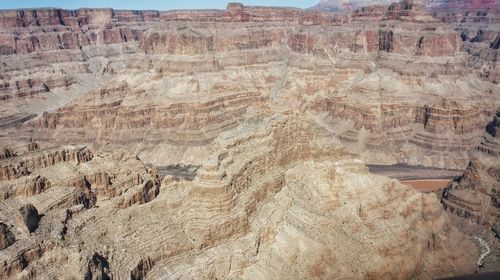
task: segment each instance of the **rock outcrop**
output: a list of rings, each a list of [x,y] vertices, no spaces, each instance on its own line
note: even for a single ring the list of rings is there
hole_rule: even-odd
[[[109,274],[109,264],[107,260],[103,257],[97,253],[95,253],[89,261],[88,264],[87,272],[85,274],[84,279],[87,280],[109,280],[111,279],[108,274]]]
[[[41,155],[58,154],[61,159],[64,150],[74,152],[65,152],[67,160],[55,160],[47,164],[31,164],[31,174],[0,181],[0,190],[3,194],[0,205],[2,252],[0,256],[0,278],[5,279],[13,278],[26,273],[34,277],[65,278],[78,275],[78,278],[91,279],[113,279],[104,253],[85,252],[90,257],[75,268],[70,268],[72,254],[80,255],[76,252],[67,252],[64,244],[76,237],[83,242],[90,242],[85,236],[74,236],[75,219],[85,216],[87,212],[99,211],[99,214],[90,219],[104,218],[119,200],[133,192],[136,186],[145,187],[145,192],[141,198],[142,206],[155,199],[154,190],[146,190],[151,183],[158,181],[157,175],[134,157],[125,152],[102,150],[92,153],[84,146],[67,146],[32,150],[26,149],[14,157],[2,160],[1,164],[15,160],[37,162]],[[38,265],[45,267],[47,262],[53,264],[61,264],[64,268],[55,265],[53,269],[37,268]],[[100,208],[103,204],[108,206],[104,212],[100,213]],[[89,221],[86,226],[99,226]],[[94,240],[89,243],[100,244]],[[24,205],[20,210],[18,204]],[[12,233],[16,233],[15,240]]]
[[[500,113],[497,113],[493,120],[488,124],[484,138],[477,150],[463,175],[452,182],[442,193],[442,202],[446,209],[452,213],[460,217],[486,227],[490,228],[500,224],[500,164],[499,160],[500,152]]]
[[[500,43],[500,6],[494,1],[450,1],[450,3],[435,6],[431,8],[433,15],[445,22],[451,24],[460,35],[464,43],[464,50],[470,54],[468,61],[468,65],[480,73],[482,78],[498,84],[500,81],[500,68],[498,59]]]
[[[15,241],[15,237],[14,235],[6,224],[2,223],[0,223],[0,250],[2,250],[12,245]]]
[[[4,160],[0,165],[0,180],[8,180],[25,176],[31,174],[34,169],[52,166],[60,162],[72,161],[79,163],[88,161],[92,159],[92,154],[90,150],[84,147],[76,146],[67,146],[44,151],[39,153],[31,154],[25,156],[23,155],[12,158],[9,160]]]
[[[29,236],[19,236],[15,248],[7,247],[0,256],[0,277],[7,279],[20,275],[42,278],[74,277],[88,279],[227,278],[256,279],[357,277],[420,278],[445,277],[474,271],[477,250],[474,244],[454,228],[434,195],[419,193],[395,180],[370,174],[362,162],[349,153],[325,130],[310,121],[305,121],[298,112],[287,116],[279,115],[269,118],[253,118],[218,137],[211,147],[211,154],[192,180],[166,176],[160,186],[156,168],[147,168],[138,160],[127,153],[106,151],[110,146],[103,147],[90,161],[79,163],[61,161],[52,166],[41,166],[35,171],[53,183],[46,193],[15,197],[22,202],[34,201],[44,214],[37,230]],[[98,196],[94,207],[88,208],[70,199],[81,189],[67,184],[72,177],[79,178],[83,174],[97,174],[97,170],[107,176],[85,176],[90,179],[83,183]],[[10,223],[11,199],[0,201],[0,218]],[[96,183],[116,190],[107,194],[95,191]],[[18,251],[25,252],[21,263]],[[3,182],[13,184],[21,178]],[[130,201],[123,209],[123,201]]]
[[[2,150],[0,152],[0,160],[2,160],[13,157],[14,155],[12,151],[7,148],[2,148]]]
[[[400,3],[389,6],[366,7],[350,13],[336,14],[285,8],[249,7],[232,3],[226,10],[178,11],[151,13],[113,12],[102,10],[61,11],[62,20],[35,20],[32,13],[4,12],[6,18],[20,18],[21,23],[11,19],[3,21],[12,25],[1,32],[11,36],[28,25],[35,33],[45,29],[47,34],[63,29],[76,35],[84,31],[87,37],[96,29],[99,37],[80,47],[37,48],[30,54],[3,55],[5,79],[26,76],[16,61],[21,58],[33,73],[44,73],[44,80],[63,73],[74,81],[68,87],[50,90],[50,96],[37,103],[38,97],[4,99],[6,122],[17,139],[38,141],[42,146],[47,144],[88,143],[98,146],[109,144],[135,151],[145,161],[163,166],[179,164],[197,165],[208,156],[207,147],[221,133],[232,129],[247,118],[257,114],[270,115],[288,110],[300,110],[308,117],[312,116],[344,141],[350,151],[359,153],[367,163],[390,164],[401,162],[451,168],[465,168],[469,159],[466,151],[479,145],[483,128],[498,106],[495,97],[498,86],[484,80],[479,72],[470,71],[459,34],[417,4]],[[105,22],[109,32],[129,28],[139,35],[125,42],[123,30],[117,40],[103,41],[100,23]],[[87,18],[80,24],[67,24],[66,14],[72,18]],[[38,62],[40,57],[52,66],[49,70]],[[58,16],[58,12],[35,14],[44,17]],[[22,121],[35,111],[39,117]]]
[[[38,227],[39,226],[40,216],[37,209],[32,204],[28,204],[23,206],[19,209],[19,211],[20,215],[23,222],[26,227],[30,233],[34,232]]]
[[[383,6],[373,6],[336,14],[288,8],[254,7],[233,3],[224,10],[170,11],[116,11],[109,9],[82,9],[74,11],[52,9],[0,11],[0,147],[0,200],[0,221],[6,225],[0,232],[6,245],[0,255],[0,279],[36,278],[115,279],[314,279],[355,278],[422,279],[441,278],[475,272],[479,255],[477,246],[454,226],[436,195],[421,193],[390,178],[370,174],[364,163],[388,164],[403,163],[452,169],[469,167],[465,175],[448,188],[442,200],[448,211],[484,224],[495,224],[498,216],[495,197],[498,168],[498,121],[490,122],[500,108],[499,87],[491,77],[496,70],[473,66],[468,44],[448,23],[443,23],[414,0]],[[20,205],[36,205],[37,227],[18,221]],[[477,149],[479,160],[470,161],[470,149]],[[14,232],[15,242],[7,238]]]
[[[441,201],[445,209],[452,214],[456,225],[464,231],[475,238],[483,248],[481,257],[478,261],[482,270],[489,271],[497,271],[500,266],[500,260],[496,257],[500,252],[500,239],[494,236],[498,236],[498,228],[500,224],[500,163],[499,159],[500,151],[500,115],[498,112],[491,122],[487,125],[483,140],[476,150],[472,153],[471,160],[463,175],[452,181],[441,193]]]
[[[144,183],[140,185],[134,190],[129,191],[130,194],[124,195],[125,197],[116,207],[123,208],[129,207],[134,204],[143,204],[151,201],[157,197],[160,191],[160,187],[159,182],[156,183],[151,180],[149,180]]]

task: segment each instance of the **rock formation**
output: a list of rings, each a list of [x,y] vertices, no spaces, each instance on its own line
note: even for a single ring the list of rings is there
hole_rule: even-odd
[[[13,155],[12,151],[8,150],[10,149],[4,148],[3,148],[0,153],[0,160],[2,160],[12,157]]]
[[[491,122],[500,107],[494,34],[487,31],[476,40],[460,31],[460,23],[449,12],[429,11],[417,1],[378,5],[337,14],[288,8],[246,6],[232,2],[225,10],[138,11],[35,9],[0,11],[0,256],[0,278],[4,279],[129,279],[277,279],[346,278],[431,279],[475,272],[479,248],[449,220],[454,213],[486,225],[497,225],[498,213],[498,120]],[[382,164],[404,163],[429,168],[466,169],[466,173],[446,190],[440,202],[434,194],[419,193],[398,181],[369,173],[365,163]],[[460,17],[479,26],[472,13]],[[477,16],[483,23],[496,16]],[[477,150],[477,159],[471,159],[471,150]]]
[[[86,271],[84,278],[86,280],[109,280],[111,279],[108,274],[109,272],[109,265],[106,259],[98,254],[96,252],[89,261],[87,273]]]
[[[497,4],[495,0],[406,0],[405,2],[412,4],[416,3],[423,4],[430,9],[453,10],[457,11],[478,10],[483,10],[497,7]],[[350,11],[368,6],[381,5],[389,5],[399,1],[391,0],[321,0],[318,4],[310,8],[312,10],[318,10],[327,12]]]
[[[32,171],[38,168],[51,166],[57,164],[58,162],[73,161],[78,163],[88,161],[92,158],[92,154],[88,149],[81,147],[70,146],[68,147],[58,148],[51,150],[47,150],[37,154],[28,157],[20,156],[16,157],[11,160],[3,161],[0,167],[0,180],[7,180],[31,174]]]
[[[388,5],[398,1],[390,0],[321,0],[318,4],[310,8],[312,10],[318,10],[328,12],[348,11],[352,11],[360,8],[368,6],[381,5]]]
[[[480,73],[481,77],[498,84],[500,81],[500,68],[498,59],[500,43],[500,6],[493,1],[484,1],[486,3],[476,3],[481,1],[456,1],[449,5],[439,5],[432,8],[432,13],[444,22],[451,24],[460,35],[464,43],[464,50],[470,54],[468,61],[468,65]]]
[[[2,250],[12,245],[15,241],[15,237],[13,233],[12,233],[7,225],[3,223],[0,223],[0,250]]]
[[[493,119],[486,127],[486,131],[483,140],[471,157],[472,159],[464,173],[448,185],[448,187],[441,192],[441,201],[445,209],[453,214],[455,222],[463,231],[475,237],[483,248],[481,256],[478,262],[485,271],[497,271],[500,266],[500,260],[496,257],[500,252],[500,240],[498,237],[498,228],[500,224],[500,163],[499,159],[500,153],[500,112]]]
[[[66,146],[59,148],[48,148],[32,151],[27,150],[13,157],[2,161],[2,166],[7,162],[31,162],[29,175],[22,175],[0,181],[0,190],[4,192],[0,204],[2,248],[0,271],[0,278],[4,279],[26,274],[36,278],[43,277],[69,277],[74,274],[90,279],[110,279],[105,277],[109,272],[109,268],[97,252],[88,253],[89,259],[84,260],[74,271],[68,270],[53,271],[49,269],[34,270],[38,263],[43,266],[54,258],[61,262],[72,262],[66,254],[64,242],[78,236],[73,236],[73,219],[78,218],[87,211],[99,211],[100,213],[91,220],[99,217],[104,219],[108,210],[102,212],[94,206],[101,204],[113,205],[128,195],[134,188],[145,181],[147,186],[159,191],[159,184],[147,167],[134,157],[124,152],[103,150],[96,153],[85,147]],[[146,195],[143,204],[155,198]],[[81,236],[80,242],[87,242],[91,240]],[[94,223],[89,221],[86,226],[92,227]],[[51,161],[39,160],[48,158],[55,159]],[[113,199],[117,200],[109,204],[109,200]],[[49,157],[40,155],[59,155]],[[15,240],[12,233],[17,233]],[[24,205],[20,210],[18,204]],[[78,256],[78,251],[72,253]]]
[[[22,220],[24,224],[30,233],[34,232],[38,227],[40,219],[40,216],[37,209],[31,204],[27,204],[27,205],[22,206],[19,210]]]
[[[52,166],[40,166],[35,170],[53,183],[45,193],[15,198],[23,203],[32,202],[44,215],[37,230],[30,235],[20,235],[15,243],[3,250],[0,256],[0,277],[12,278],[16,275],[28,275],[32,278],[83,277],[87,279],[110,279],[207,278],[273,279],[288,278],[376,277],[381,274],[388,278],[443,277],[474,271],[477,248],[453,226],[434,195],[419,193],[395,180],[370,174],[362,162],[349,153],[322,128],[293,114],[267,118],[252,118],[234,130],[225,132],[213,142],[210,155],[192,181],[166,176],[159,188],[156,172],[125,152],[97,151],[91,160],[85,162],[61,161]],[[81,189],[67,184],[71,178],[98,178],[95,171],[108,174],[109,180],[100,180],[101,186],[115,190],[105,193],[96,191],[98,183],[84,182],[97,196],[95,207],[86,207],[71,197]],[[0,218],[10,223],[12,199],[0,201]],[[124,203],[130,196],[140,203]],[[22,177],[5,181],[15,185]],[[18,156],[33,157],[34,152]],[[24,252],[20,260],[19,251]]]
[[[492,122],[488,124],[484,138],[463,175],[455,180],[446,188],[442,194],[442,201],[446,209],[452,213],[458,216],[484,226],[491,227],[497,226],[500,222],[500,164],[499,160],[500,154],[500,113],[497,113]]]
[[[232,3],[226,10],[147,12],[133,12],[102,10],[80,10],[76,11],[44,10],[39,12],[16,11],[2,12],[4,39],[0,43],[15,50],[3,55],[2,77],[9,83],[14,79],[34,75],[46,81],[63,75],[73,82],[61,87],[49,86],[49,91],[21,97],[7,90],[3,101],[5,134],[26,141],[33,139],[42,145],[77,143],[85,143],[99,146],[109,144],[135,151],[144,161],[166,166],[179,163],[197,165],[208,156],[207,147],[222,132],[233,129],[242,121],[255,114],[269,115],[291,109],[302,111],[342,139],[350,151],[358,153],[369,163],[390,164],[400,162],[438,167],[465,168],[469,159],[467,151],[479,144],[483,128],[498,106],[494,96],[499,88],[483,75],[467,67],[469,55],[463,52],[460,34],[431,16],[420,4],[396,4],[363,8],[347,14],[332,14],[289,8],[248,7]],[[56,38],[65,32],[78,37],[77,45],[63,43],[24,48],[8,39],[27,29],[28,25],[31,33]],[[34,74],[21,75],[28,70],[19,68],[19,58]],[[50,68],[39,63],[40,59],[51,64]],[[29,117],[33,112],[41,114],[37,118]]]

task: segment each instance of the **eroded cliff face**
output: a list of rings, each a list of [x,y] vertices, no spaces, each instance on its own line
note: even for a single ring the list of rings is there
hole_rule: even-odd
[[[498,112],[493,120],[488,124],[484,138],[477,150],[463,175],[452,182],[444,191],[442,195],[442,201],[446,209],[452,213],[460,217],[473,222],[490,228],[500,224],[500,165],[499,161],[500,151],[500,115]]]
[[[28,172],[16,173],[12,176],[0,178],[0,227],[1,253],[0,278],[6,279],[22,277],[28,279],[51,278],[86,277],[87,261],[79,262],[79,253],[68,248],[71,231],[70,222],[73,218],[100,206],[102,202],[116,197],[110,205],[111,209],[125,208],[118,202],[132,196],[125,207],[142,204],[154,199],[159,193],[139,193],[139,198],[133,193],[144,185],[149,189],[159,189],[160,182],[150,169],[134,157],[123,151],[107,151],[91,152],[88,148],[80,146],[65,146],[35,151],[19,148],[17,153],[12,157],[1,161],[1,167],[24,165]],[[87,227],[95,226],[91,219],[105,219],[109,212],[103,212],[88,220]],[[80,240],[76,243],[92,242],[99,246],[104,245],[97,241],[81,236],[73,236]],[[44,269],[37,268],[47,265]]]
[[[28,119],[32,119],[14,133],[17,138],[59,143],[86,143],[99,146],[108,143],[133,150],[141,159],[162,165],[182,163],[195,165],[208,156],[207,147],[220,133],[235,128],[242,121],[256,114],[270,115],[292,109],[301,111],[342,139],[350,151],[358,153],[369,163],[393,163],[400,162],[450,168],[465,168],[468,161],[468,151],[480,143],[483,128],[496,109],[498,87],[467,66],[468,55],[462,51],[462,41],[458,33],[431,16],[421,5],[404,3],[363,8],[348,14],[333,14],[285,8],[247,7],[233,3],[225,10],[154,12],[133,12],[102,10],[85,10],[71,11],[49,10],[38,13],[23,11],[3,12],[3,37],[15,38],[29,34],[60,37],[62,32],[69,32],[75,36],[89,36],[89,40],[78,39],[75,47],[60,45],[23,49],[5,39],[0,42],[16,51],[2,55],[2,77],[5,81],[1,123],[7,128],[19,126]],[[49,79],[54,81],[62,79],[68,82],[47,84]],[[132,38],[124,29],[131,29]],[[29,115],[39,113],[36,119]],[[18,92],[31,92],[20,96]]]
[[[500,114],[498,113],[486,127],[482,142],[472,154],[469,164],[462,176],[458,177],[449,184],[447,188],[440,192],[441,201],[445,209],[451,214],[456,225],[460,227],[466,233],[482,241],[483,251],[482,256],[478,261],[481,265],[482,269],[486,271],[497,271],[500,264],[497,256],[500,250],[500,240],[498,237],[498,230],[500,223],[500,164],[499,160],[500,156]],[[486,250],[484,243],[488,246]]]
[[[406,163],[449,168],[466,168],[470,150],[485,142],[484,128],[500,106],[499,87],[470,65],[470,54],[464,51],[461,35],[426,11],[421,5],[405,3],[368,7],[350,13],[329,14],[298,9],[251,7],[231,3],[226,10],[178,11],[163,12],[115,11],[106,9],[13,11],[0,11],[0,77],[4,86],[0,86],[0,246],[0,278],[131,278],[136,279],[181,278],[185,279],[224,278],[252,279],[321,278],[437,278],[473,272],[478,255],[476,246],[450,223],[449,217],[433,194],[420,194],[395,180],[369,174],[364,163]],[[154,163],[161,168],[191,166],[188,176],[164,175],[144,163]],[[36,209],[37,227],[28,228],[20,205]],[[495,152],[488,143],[480,146]]]
[[[38,166],[31,175],[0,182],[2,188],[22,189],[25,179],[36,174],[51,182],[51,187],[35,193],[20,193],[0,202],[0,218],[6,223],[1,229],[7,245],[0,256],[0,276],[7,279],[18,277],[34,278],[83,277],[136,278],[151,279],[180,277],[184,279],[221,278],[256,279],[311,278],[328,279],[339,277],[371,278],[381,276],[399,279],[444,277],[474,271],[477,250],[471,241],[455,229],[434,195],[419,193],[395,180],[370,174],[362,162],[349,153],[323,129],[311,122],[305,122],[297,111],[287,116],[279,114],[270,118],[252,118],[234,130],[223,133],[214,142],[209,156],[193,180],[188,181],[174,176],[159,178],[155,168],[148,168],[126,152],[94,151],[94,157],[87,162],[61,161],[52,166]],[[42,216],[36,229],[31,234],[19,219],[18,204],[33,204]],[[36,152],[25,152],[14,157],[37,158]],[[93,197],[92,204],[76,198]]]
[[[468,65],[480,73],[482,78],[498,84],[500,80],[500,70],[498,58],[499,54],[500,38],[500,6],[493,1],[493,3],[476,5],[469,3],[475,1],[463,1],[465,6],[441,5],[431,9],[434,16],[453,26],[456,31],[459,32],[464,44],[464,50],[470,54],[468,61]]]

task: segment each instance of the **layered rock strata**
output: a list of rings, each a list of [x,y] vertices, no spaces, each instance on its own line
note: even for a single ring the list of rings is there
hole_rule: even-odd
[[[85,143],[99,146],[109,143],[132,150],[144,160],[165,166],[179,163],[197,165],[207,156],[207,147],[220,133],[235,128],[239,123],[255,114],[267,115],[292,109],[301,111],[339,136],[351,151],[358,153],[369,163],[390,164],[401,162],[446,168],[465,168],[468,161],[468,151],[480,143],[483,128],[496,109],[498,86],[483,80],[479,73],[471,72],[467,67],[468,55],[462,51],[462,39],[451,28],[435,19],[420,5],[402,4],[362,8],[352,13],[332,14],[295,9],[251,7],[231,3],[226,10],[151,12],[128,13],[104,10],[88,10],[35,13],[3,12],[6,38],[30,27],[34,33],[44,30],[48,33],[70,32],[76,36],[98,36],[87,44],[70,47],[24,49],[2,56],[4,77],[23,77],[28,68],[33,74],[43,72],[50,76],[61,70],[75,81],[63,89],[50,91],[37,102],[39,97],[4,99],[9,128],[18,125],[29,112],[39,112],[40,116],[23,125],[15,134],[16,139],[31,139],[54,143]],[[41,55],[50,65],[50,69],[38,62]],[[19,69],[18,58],[26,62],[27,69]],[[132,29],[132,34],[141,34],[130,39],[124,28]],[[104,39],[106,32],[111,32],[113,40]],[[25,113],[13,112],[13,108],[24,108]],[[8,45],[9,39],[1,42]]]
[[[149,197],[158,181],[157,171],[145,167],[141,162],[125,153],[95,152],[95,156],[88,162],[60,162],[53,166],[41,167],[37,172],[52,181],[52,187],[43,193],[32,196],[19,196],[0,202],[0,218],[13,226],[17,241],[3,250],[0,256],[0,276],[7,279],[16,277],[39,278],[63,278],[144,279],[175,278],[191,279],[210,278],[268,279],[303,278],[330,279],[336,277],[375,278],[381,275],[388,278],[422,278],[445,277],[474,271],[477,254],[475,245],[452,226],[435,196],[419,193],[395,180],[370,174],[362,162],[349,153],[323,129],[311,122],[304,121],[298,114],[250,119],[234,130],[225,132],[214,141],[210,155],[192,181],[166,175],[158,192]],[[16,203],[32,203],[44,215],[38,228],[29,235],[10,216],[17,212]],[[82,180],[97,197],[95,207],[87,208],[71,200],[78,187],[64,183],[81,178],[104,178],[100,176],[88,176],[98,171],[107,173],[110,179],[94,181],[87,179]],[[122,203],[135,196],[137,190],[145,201],[135,199],[136,203]],[[16,184],[19,178],[0,182],[4,184]],[[116,191],[101,193],[102,188]]]
[[[459,3],[464,2],[464,6],[444,5],[435,6],[431,9],[434,16],[440,19],[444,22],[451,24],[460,35],[464,43],[464,50],[470,54],[468,61],[468,65],[477,70],[482,78],[498,84],[500,81],[500,63],[498,59],[500,43],[500,6],[493,1],[484,4],[476,5],[469,3],[474,1],[456,1]]]
[[[500,154],[500,113],[498,113],[490,124],[486,128],[486,132],[482,142],[463,175],[455,180],[446,188],[442,194],[442,201],[445,208],[452,213],[462,218],[487,227],[492,228],[500,224],[500,164],[499,160]]]
[[[472,155],[472,159],[469,164],[463,175],[454,180],[441,194],[441,201],[445,209],[453,215],[455,223],[465,232],[477,239],[483,248],[482,251],[482,256],[478,261],[481,265],[481,270],[488,271],[497,271],[500,267],[500,259],[497,258],[500,253],[500,239],[495,234],[500,224],[500,164],[499,160],[500,152],[500,114],[498,114],[493,119],[486,127],[486,131],[483,140]]]
[[[240,279],[335,278],[438,278],[474,272],[479,255],[476,246],[450,223],[449,217],[433,194],[420,194],[394,180],[371,174],[354,152],[370,163],[405,163],[460,169],[469,163],[469,151],[479,145],[489,154],[497,153],[490,136],[484,137],[484,128],[500,106],[497,85],[470,66],[470,55],[463,50],[462,38],[451,27],[432,17],[421,5],[405,3],[362,8],[351,13],[329,14],[286,8],[249,7],[231,3],[226,10],[177,11],[115,11],[108,9],[85,9],[70,11],[56,9],[0,11],[0,105],[0,184],[0,278],[177,279],[236,278]],[[27,211],[19,211],[20,205],[30,205],[37,210],[37,227],[26,226]],[[143,162],[160,164],[162,168],[148,167]]]
[[[60,162],[73,161],[77,163],[84,162],[91,160],[93,155],[90,150],[85,147],[73,146],[68,146],[66,147],[58,148],[36,152],[27,156],[21,155],[14,157],[10,157],[2,161],[0,165],[0,180],[7,180],[24,176],[31,174],[35,170],[41,168],[52,166]],[[33,186],[28,188],[34,191],[42,185],[45,185],[43,178],[42,181],[35,182]]]
[[[71,236],[73,230],[71,221],[88,211],[99,211],[97,215],[87,221],[87,226],[92,227],[96,218],[107,220],[108,212],[102,212],[97,208],[103,203],[117,210],[118,200],[125,198],[139,185],[157,192],[140,193],[145,197],[137,203],[140,204],[150,202],[159,194],[159,182],[156,175],[140,161],[123,151],[109,151],[105,149],[92,153],[85,147],[66,146],[60,148],[42,149],[38,151],[24,151],[12,157],[1,161],[1,165],[10,165],[12,161],[21,162],[40,163],[30,165],[30,175],[23,174],[0,181],[0,190],[3,194],[0,200],[0,251],[0,278],[5,279],[24,277],[31,279],[44,278],[63,278],[74,277],[89,279],[105,275],[109,268],[104,266],[98,254],[93,256],[91,260],[78,263],[78,251],[73,251],[68,256],[69,239],[74,237],[80,240],[76,244],[91,241],[98,246],[103,245],[96,239],[88,239],[84,236]],[[78,156],[71,157],[66,151],[88,151],[93,157],[82,158]],[[54,155],[57,150],[61,160],[55,160],[47,164],[40,155]],[[126,208],[135,203],[130,203],[120,208]],[[66,154],[68,160],[63,160],[62,154]],[[48,267],[38,270],[37,265]],[[106,203],[114,198],[113,203]],[[57,264],[64,264],[61,269]],[[77,257],[72,260],[70,256]],[[76,266],[72,266],[76,260]],[[47,265],[47,260],[51,265]]]

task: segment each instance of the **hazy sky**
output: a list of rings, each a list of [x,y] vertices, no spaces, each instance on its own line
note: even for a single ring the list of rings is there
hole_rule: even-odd
[[[201,9],[212,8],[221,9],[225,8],[228,2],[239,2],[248,5],[284,6],[290,6],[304,8],[310,7],[318,3],[320,0],[242,0],[238,1],[224,0],[150,0],[0,0],[0,9],[30,8],[35,7],[55,7],[69,9],[74,9],[82,7],[109,7],[117,9],[135,9],[142,10],[147,9],[160,10],[183,9]]]

